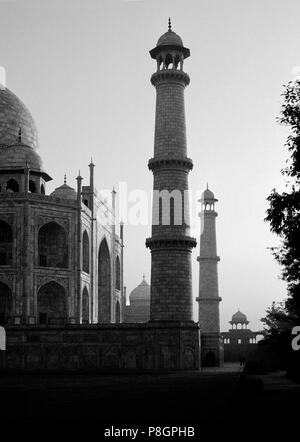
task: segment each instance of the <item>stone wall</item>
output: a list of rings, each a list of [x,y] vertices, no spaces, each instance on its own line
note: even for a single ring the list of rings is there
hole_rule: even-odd
[[[44,328],[40,326],[7,327],[7,352],[0,352],[0,371],[63,371],[76,370],[89,371],[122,370],[199,370],[199,327],[195,324],[171,323],[167,324],[159,323],[149,323],[145,324],[123,324],[71,325],[63,327],[49,326]]]

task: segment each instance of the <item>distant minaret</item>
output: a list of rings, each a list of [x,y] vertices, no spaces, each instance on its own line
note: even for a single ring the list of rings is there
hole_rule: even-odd
[[[217,215],[215,211],[215,204],[218,200],[213,196],[215,195],[208,188],[204,191],[200,200],[201,204],[201,211],[199,214],[201,221],[200,255],[197,259],[199,262],[199,296],[197,300],[199,304],[199,321],[201,337],[201,355],[202,365],[214,366],[222,364],[222,349],[220,331],[219,304],[220,300],[218,288],[218,281],[217,264],[220,259],[217,255],[216,240],[216,231],[215,222]]]

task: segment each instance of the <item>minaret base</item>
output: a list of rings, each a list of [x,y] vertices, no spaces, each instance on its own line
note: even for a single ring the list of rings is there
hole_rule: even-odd
[[[176,370],[199,370],[201,365],[200,354],[200,332],[198,324],[192,321],[186,321],[182,322],[178,321],[150,321],[146,324],[151,341],[150,346],[155,355],[154,360],[154,369],[159,370],[163,369]]]
[[[224,361],[223,341],[220,333],[205,333],[201,332],[201,367],[218,367],[223,365]]]

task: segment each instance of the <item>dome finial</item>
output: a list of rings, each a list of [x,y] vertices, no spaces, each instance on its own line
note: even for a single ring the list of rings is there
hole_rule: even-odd
[[[208,183],[207,181],[207,190],[209,190]]]
[[[64,184],[68,183],[67,182],[66,174],[64,174]]]
[[[145,273],[143,273],[143,282],[145,282]]]
[[[172,30],[171,19],[169,16],[168,23],[168,31],[171,31]]]
[[[22,141],[22,131],[21,127],[19,127],[18,138],[18,142],[21,143]]]

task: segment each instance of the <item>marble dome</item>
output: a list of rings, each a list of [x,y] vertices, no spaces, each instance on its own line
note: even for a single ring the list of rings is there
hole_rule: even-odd
[[[8,89],[0,85],[0,146],[5,145],[7,146],[16,144],[19,136],[19,131],[21,128],[22,138],[22,143],[29,146],[34,149],[38,149],[38,138],[36,126],[30,112],[29,111],[21,100],[12,92]]]
[[[230,322],[237,323],[243,323],[248,322],[247,320],[247,316],[238,310],[238,312],[236,312],[232,317],[232,321]]]
[[[207,188],[202,194],[202,200],[214,200],[215,198],[213,192]]]
[[[9,146],[4,145],[0,146],[0,170],[4,170],[21,169],[27,166],[30,170],[39,172],[43,171],[42,161],[37,151],[26,145],[21,143]]]
[[[132,291],[130,294],[130,304],[132,301],[141,300],[150,300],[150,285],[146,282],[145,277],[144,275],[141,283],[134,289]]]
[[[180,36],[173,31],[172,30],[168,30],[167,32],[162,35],[159,39],[157,43],[157,46],[170,45],[182,46],[183,48],[183,42]]]

